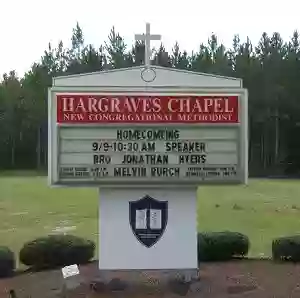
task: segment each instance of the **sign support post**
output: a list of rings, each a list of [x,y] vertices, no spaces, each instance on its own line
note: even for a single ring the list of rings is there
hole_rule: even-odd
[[[198,276],[197,251],[197,186],[207,184],[215,185],[247,183],[248,174],[247,111],[247,91],[233,78],[216,77],[208,79],[209,75],[168,69],[150,65],[150,39],[161,39],[158,35],[150,35],[150,25],[147,24],[146,35],[137,35],[136,38],[145,40],[146,47],[145,60],[146,66],[142,67],[66,77],[61,85],[55,84],[49,91],[49,181],[51,185],[79,187],[87,186],[100,188],[99,227],[99,270],[109,278],[111,272],[122,270],[130,273],[146,270],[168,271],[175,275],[180,271],[183,275]],[[99,76],[113,76],[106,82],[113,82],[110,86],[103,84],[96,87],[95,78]],[[188,83],[199,75],[199,83],[192,86]]]

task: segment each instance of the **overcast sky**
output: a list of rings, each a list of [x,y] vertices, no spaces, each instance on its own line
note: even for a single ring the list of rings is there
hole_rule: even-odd
[[[284,39],[288,39],[294,30],[300,27],[299,13],[300,1],[285,0],[284,2],[265,0],[244,1],[240,0],[214,0],[211,6],[209,1],[197,0],[153,0],[147,2],[143,0],[113,0],[109,1],[97,0],[53,0],[47,1],[39,0],[0,0],[0,31],[1,35],[0,60],[0,74],[15,69],[20,76],[28,70],[33,62],[38,60],[47,46],[49,41],[56,45],[60,39],[65,43],[69,44],[73,28],[78,21],[83,30],[86,43],[91,43],[98,46],[106,40],[112,26],[123,36],[128,44],[133,44],[135,33],[145,33],[145,22],[150,22],[152,34],[162,34],[162,40],[169,52],[177,40],[181,47],[189,52],[197,50],[200,42],[206,42],[212,32],[216,33],[220,40],[227,46],[231,46],[233,35],[238,32],[242,40],[248,36],[255,45],[261,35],[262,31],[272,32],[279,31]],[[160,42],[154,41],[151,46],[157,46]],[[278,5],[284,3],[284,6]]]

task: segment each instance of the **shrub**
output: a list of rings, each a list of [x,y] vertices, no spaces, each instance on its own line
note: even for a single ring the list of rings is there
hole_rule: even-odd
[[[272,254],[273,260],[278,261],[288,261],[299,262],[300,260],[300,235],[294,235],[296,236],[281,237],[273,240],[272,245]]]
[[[15,267],[15,258],[14,254],[9,248],[0,246],[0,277],[8,277],[12,275],[14,271]]]
[[[73,264],[84,264],[94,257],[95,244],[91,241],[72,235],[52,235],[50,236],[38,238],[32,241],[25,243],[20,252],[20,261],[24,264],[31,267],[36,270],[47,269],[66,266]]]
[[[198,261],[223,261],[232,259],[235,257],[243,257],[247,254],[249,250],[250,244],[248,237],[238,232],[234,232],[224,231],[225,232],[220,232],[198,233]]]

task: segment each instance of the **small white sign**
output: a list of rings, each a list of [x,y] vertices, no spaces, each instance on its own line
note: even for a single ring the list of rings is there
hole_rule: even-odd
[[[63,267],[62,270],[63,278],[65,279],[69,277],[75,276],[79,274],[80,274],[79,269],[77,265],[78,264],[73,264],[75,265],[71,265]]]

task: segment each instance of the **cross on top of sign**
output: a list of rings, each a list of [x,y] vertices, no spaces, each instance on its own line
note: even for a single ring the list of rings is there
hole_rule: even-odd
[[[145,64],[146,68],[149,68],[150,66],[150,60],[151,52],[150,41],[153,40],[159,40],[161,39],[161,35],[153,34],[151,36],[150,31],[150,23],[146,23],[146,34],[135,34],[135,40],[138,40],[145,41]]]

